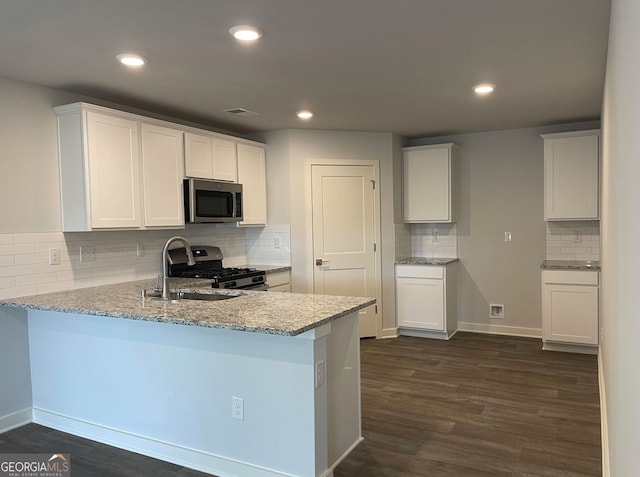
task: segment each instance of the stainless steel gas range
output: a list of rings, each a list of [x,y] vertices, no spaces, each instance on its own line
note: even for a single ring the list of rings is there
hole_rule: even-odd
[[[211,280],[211,287],[225,289],[265,290],[268,288],[265,271],[252,268],[225,268],[222,264],[223,256],[219,247],[211,246],[191,246],[196,264],[192,266],[187,265],[187,257],[185,248],[178,248],[169,250],[169,276],[173,277],[192,278]]]

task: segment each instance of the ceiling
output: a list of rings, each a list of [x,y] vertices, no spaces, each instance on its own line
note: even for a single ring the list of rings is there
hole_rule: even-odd
[[[45,0],[0,0],[0,73],[2,77],[34,83],[241,133],[297,128],[395,132],[408,138],[536,126],[595,119],[600,116],[607,46],[610,0]],[[253,24],[264,30],[264,38],[254,45],[239,44],[227,32],[236,24]],[[144,69],[130,70],[116,62],[116,54],[132,51],[150,58]],[[471,87],[478,82],[491,82],[498,86],[490,97],[476,97]],[[259,113],[254,117],[237,117],[223,110],[240,107]],[[294,115],[300,108],[315,111],[315,117],[304,123]]]

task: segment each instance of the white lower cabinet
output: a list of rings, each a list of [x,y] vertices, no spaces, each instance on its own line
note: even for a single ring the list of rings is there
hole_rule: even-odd
[[[396,309],[399,334],[432,338],[449,339],[457,329],[455,285],[455,277],[456,263],[445,265],[418,265],[396,264]]]
[[[268,291],[283,292],[291,292],[290,276],[290,272],[288,271],[272,272],[267,272],[267,282],[269,286]]]
[[[598,342],[599,316],[599,271],[579,271],[545,270],[542,273],[543,304],[543,335],[544,349],[567,351],[580,351],[587,347],[593,347],[594,352]]]

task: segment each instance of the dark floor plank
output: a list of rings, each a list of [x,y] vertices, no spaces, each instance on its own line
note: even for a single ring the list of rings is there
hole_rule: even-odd
[[[391,340],[365,340],[361,341],[363,435],[365,439],[335,470],[335,477],[484,477],[519,476],[580,477],[601,475],[601,454],[597,362],[594,356],[541,351],[541,340],[465,333],[458,333],[451,341],[444,341],[405,337]],[[35,425],[31,424],[0,435],[0,452],[63,452],[71,454],[73,475],[87,477],[204,477],[210,475]]]
[[[591,356],[541,351],[541,340],[524,338],[458,333],[451,341],[442,341],[405,337],[393,340],[366,340],[361,343],[362,355],[363,435],[366,440],[335,470],[335,477],[372,476],[527,476],[581,477],[601,475],[600,419],[596,357]]]

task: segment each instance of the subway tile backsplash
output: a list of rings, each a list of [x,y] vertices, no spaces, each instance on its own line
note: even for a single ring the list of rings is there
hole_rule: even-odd
[[[246,236],[248,229],[238,228],[234,226],[197,224],[178,230],[112,231],[69,233],[60,232],[0,234],[0,299],[51,292],[154,277],[161,273],[161,252],[166,240],[174,235],[184,236],[191,245],[213,245],[221,247],[225,266],[239,266],[247,264],[247,249]],[[94,261],[80,262],[80,247],[94,247]],[[49,265],[49,251],[52,247],[60,251],[60,265]],[[138,243],[143,247],[144,256],[138,256]]]
[[[457,231],[456,224],[451,224],[440,223],[436,224],[396,224],[395,229],[396,251],[396,258],[418,257],[431,258],[453,258],[457,257]]]
[[[290,225],[274,225],[264,227],[246,228],[246,243],[247,263],[251,265],[291,265],[291,248]]]
[[[395,224],[395,229],[396,258],[405,258],[413,256],[412,250],[411,231],[411,227],[407,224],[401,223],[403,224]]]
[[[596,261],[600,260],[600,232],[599,221],[562,221],[558,222],[546,222],[546,260],[592,260]]]
[[[450,224],[440,223],[438,224],[411,224],[411,243],[412,255],[416,257],[433,258],[452,258],[457,257],[457,229],[456,224]]]

